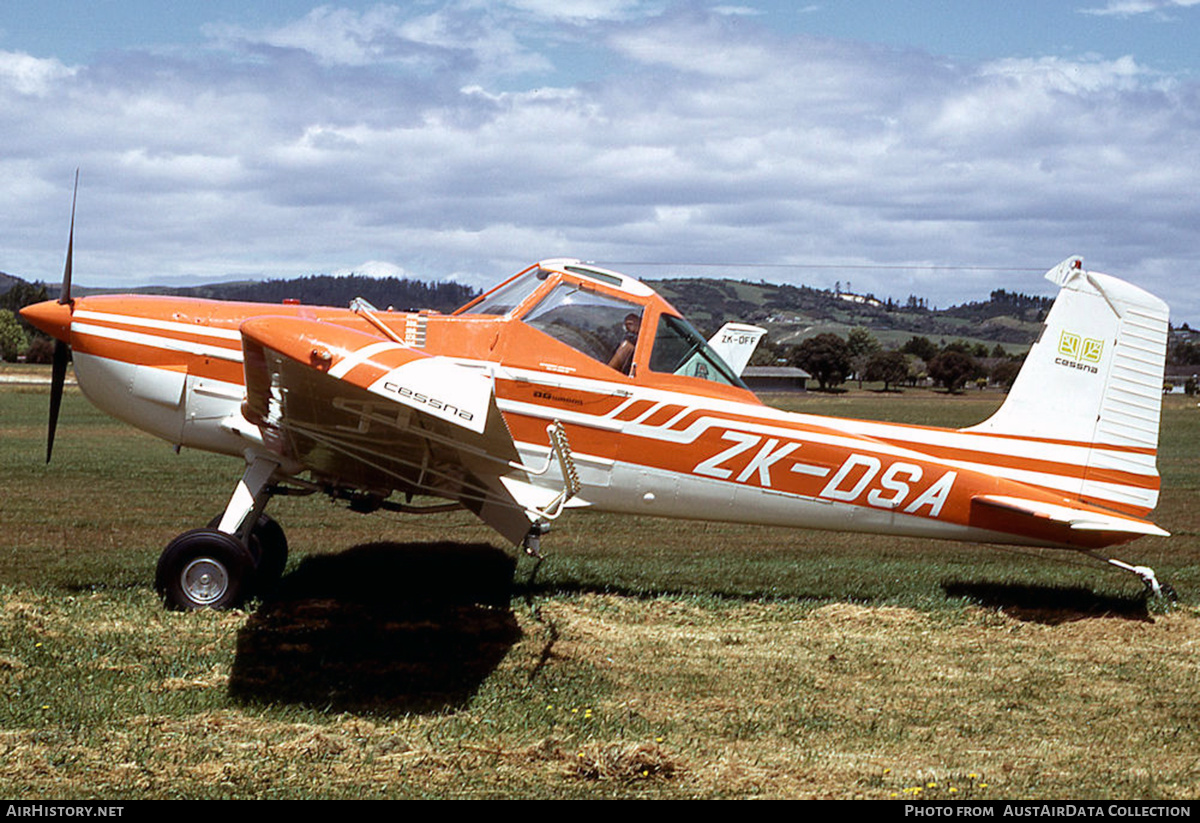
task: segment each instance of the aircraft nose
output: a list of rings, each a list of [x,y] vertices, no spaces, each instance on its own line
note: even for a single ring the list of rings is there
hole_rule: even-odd
[[[20,310],[20,314],[33,325],[40,330],[65,343],[70,343],[72,308],[70,303],[61,303],[52,300],[26,306]]]

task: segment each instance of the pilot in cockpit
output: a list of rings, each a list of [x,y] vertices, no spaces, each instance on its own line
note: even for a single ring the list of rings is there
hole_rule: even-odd
[[[623,321],[624,337],[608,362],[608,366],[626,374],[630,373],[639,332],[641,319],[639,315],[634,313],[628,313]]]

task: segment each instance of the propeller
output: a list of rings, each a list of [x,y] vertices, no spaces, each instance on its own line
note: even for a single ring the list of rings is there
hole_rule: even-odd
[[[71,358],[69,342],[56,338],[52,363],[52,375],[46,461],[47,465],[51,459],[57,424],[64,389],[67,366]],[[61,289],[58,303],[73,308],[73,300],[71,296],[72,263],[73,251],[73,236],[79,173],[77,168],[75,177],[68,244]]]

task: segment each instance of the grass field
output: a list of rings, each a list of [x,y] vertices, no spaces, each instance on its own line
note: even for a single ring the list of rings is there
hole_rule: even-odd
[[[1141,539],[1117,555],[1154,568],[1181,593],[1176,607],[1146,602],[1136,578],[1071,555],[877,537],[569,513],[543,544],[550,557],[536,573],[467,514],[361,517],[317,499],[276,499],[271,512],[286,527],[293,554],[279,598],[244,612],[179,614],[162,611],[151,588],[157,553],[174,534],[204,523],[221,508],[241,468],[234,460],[172,449],[98,413],[76,392],[67,393],[52,465],[43,466],[46,390],[0,386],[0,796],[13,798],[682,797],[1194,798],[1200,795],[1200,511],[1200,408],[1172,397],[1165,408],[1160,457],[1165,489],[1155,520],[1175,536]],[[1000,401],[996,395],[909,394],[794,397],[782,402],[820,413],[962,426],[980,420]]]

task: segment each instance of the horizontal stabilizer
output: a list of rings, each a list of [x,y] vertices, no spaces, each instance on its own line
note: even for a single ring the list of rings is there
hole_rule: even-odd
[[[1003,511],[1010,514],[1047,521],[1081,531],[1129,534],[1133,536],[1170,536],[1168,532],[1147,521],[1089,509],[1082,509],[1040,501],[996,495],[980,495],[972,497],[972,504]]]

